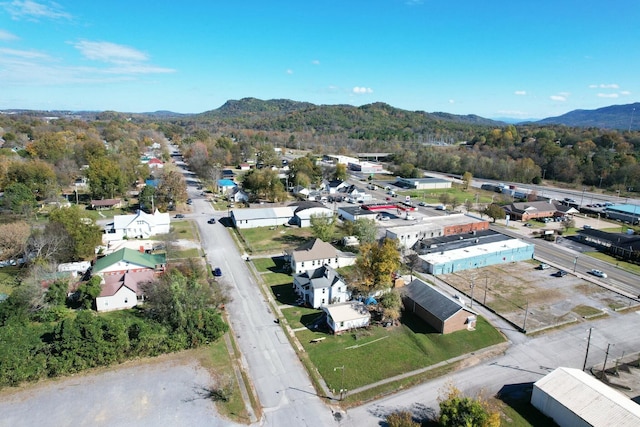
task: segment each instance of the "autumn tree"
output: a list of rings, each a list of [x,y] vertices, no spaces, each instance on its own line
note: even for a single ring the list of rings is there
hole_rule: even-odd
[[[316,165],[315,160],[310,156],[306,156],[297,158],[289,162],[289,182],[295,185],[300,185],[306,187],[312,184],[316,184],[320,182],[322,175],[321,169]]]
[[[420,423],[413,421],[412,415],[410,411],[404,410],[397,410],[387,415],[385,420],[388,427],[420,427]]]
[[[37,206],[37,201],[33,192],[25,183],[15,182],[5,188],[3,200],[5,208],[10,209],[13,213],[27,215],[31,213]]]
[[[159,183],[155,191],[154,201],[156,208],[166,210],[169,205],[186,202],[187,198],[186,182],[183,175],[176,168],[168,168],[164,169],[159,179]]]
[[[506,218],[506,214],[503,208],[496,204],[490,204],[484,209],[483,214],[487,215],[488,216],[493,219],[494,224],[497,219],[504,219]]]
[[[83,215],[82,211],[76,206],[72,206],[67,208],[57,208],[51,211],[49,215],[49,226],[54,226],[58,223],[66,232],[71,240],[71,251],[65,254],[68,261],[72,261],[92,258],[95,253],[95,247],[101,244],[102,240],[102,231],[92,220]]]
[[[334,218],[330,215],[312,214],[310,218],[311,228],[313,236],[323,241],[327,242],[331,241],[334,235],[336,226]]]
[[[351,223],[353,226],[351,234],[357,236],[360,243],[372,243],[376,241],[377,235],[378,230],[374,219],[359,218],[352,222]]]
[[[25,250],[26,244],[31,232],[30,226],[24,221],[15,221],[10,223],[0,224],[0,260],[4,260],[11,259],[23,254]]]
[[[38,200],[44,200],[58,193],[57,188],[57,183],[55,171],[52,165],[42,160],[37,159],[28,161],[13,161],[9,166],[7,172],[7,181],[10,183],[16,182],[21,183],[27,186]]]
[[[113,198],[124,193],[126,187],[123,173],[118,163],[110,158],[106,157],[93,159],[89,164],[87,175],[92,196],[96,199]]]
[[[277,171],[269,169],[253,169],[244,176],[243,183],[243,187],[247,190],[253,193],[256,198],[263,198],[275,202],[286,200],[287,195],[283,184],[279,178]]]
[[[393,239],[386,238],[379,243],[376,242],[360,245],[360,252],[355,264],[356,270],[354,287],[359,292],[365,295],[369,295],[375,292],[391,286],[393,275],[400,266],[400,252],[398,248],[397,241]]]
[[[490,408],[486,401],[480,398],[475,399],[463,396],[457,388],[450,386],[443,396],[439,398],[440,415],[439,416],[439,425],[443,427],[458,427],[462,426],[487,427],[500,427],[500,416],[499,412]]]
[[[346,164],[340,163],[336,165],[335,170],[333,175],[333,179],[344,181],[348,178],[347,169]]]
[[[473,176],[471,172],[467,171],[463,174],[462,179],[462,180],[464,184],[464,189],[465,191],[468,190],[472,183]]]

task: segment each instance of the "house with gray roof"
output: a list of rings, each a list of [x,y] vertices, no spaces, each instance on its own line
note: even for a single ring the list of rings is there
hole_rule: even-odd
[[[308,270],[294,275],[293,286],[296,293],[300,298],[304,304],[308,305],[314,308],[319,308],[326,305],[339,303],[348,301],[352,296],[345,282],[339,274],[331,266],[325,265],[318,268]]]
[[[298,274],[308,270],[312,270],[322,266],[327,265],[333,268],[339,268],[355,264],[356,256],[352,253],[339,251],[329,243],[316,238],[300,246],[287,254],[286,258],[290,265],[291,270],[294,274]]]
[[[434,287],[418,279],[414,279],[410,284],[400,289],[404,305],[405,312],[413,313],[432,327],[439,333],[444,334],[466,329],[471,331],[475,328],[477,313],[465,306],[458,300],[445,294]]]

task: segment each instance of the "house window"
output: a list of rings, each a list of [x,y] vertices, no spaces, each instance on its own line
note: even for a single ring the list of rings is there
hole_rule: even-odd
[[[322,300],[322,304],[325,304],[325,300],[324,297]]]
[[[301,262],[301,267],[304,267],[304,262]]]
[[[322,290],[323,295],[324,294],[326,293],[326,289],[324,287]]]
[[[125,298],[124,303],[127,304],[128,302],[128,298]]]
[[[340,323],[340,327],[344,327],[344,323],[342,320]]]

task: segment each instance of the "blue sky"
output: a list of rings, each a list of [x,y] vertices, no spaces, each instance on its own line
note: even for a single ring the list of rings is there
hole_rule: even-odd
[[[545,118],[576,110],[637,102],[640,91],[640,0],[593,1],[555,0],[317,0],[313,1],[253,0],[57,0],[0,0],[0,108],[137,111],[169,110],[184,113],[197,113],[218,108],[231,98],[288,99],[319,104],[367,104],[380,101],[402,109],[477,115],[490,118]]]

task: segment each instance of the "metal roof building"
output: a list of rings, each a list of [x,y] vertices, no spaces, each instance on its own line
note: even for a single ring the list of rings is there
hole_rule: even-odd
[[[561,367],[534,383],[531,400],[532,405],[552,419],[561,427],[583,427],[600,426],[623,427],[636,427],[640,425],[640,406],[627,397],[581,370]]]

